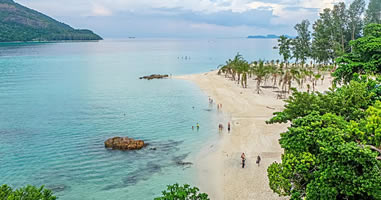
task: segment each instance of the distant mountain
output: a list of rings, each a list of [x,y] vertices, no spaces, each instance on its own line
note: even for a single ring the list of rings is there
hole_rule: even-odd
[[[265,36],[264,35],[260,35],[248,36],[249,39],[276,39],[280,37],[280,36],[275,35],[271,34],[269,34]],[[292,36],[284,35],[289,38],[295,38]]]
[[[83,29],[75,29],[66,24],[57,21],[41,13],[16,3],[12,0],[0,0],[0,42],[25,41],[46,41],[69,40],[102,40],[102,38],[89,30]]]

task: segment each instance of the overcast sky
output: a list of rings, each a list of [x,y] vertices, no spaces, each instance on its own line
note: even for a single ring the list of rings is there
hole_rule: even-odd
[[[308,19],[312,22],[317,18],[320,11],[327,7],[332,8],[334,4],[341,0],[226,0],[14,0],[17,2],[28,7],[39,11],[76,28],[86,28],[91,29],[105,38],[125,38],[130,36],[143,37],[220,37],[246,37],[247,35],[268,34],[283,34],[296,35],[292,27],[303,19]]]

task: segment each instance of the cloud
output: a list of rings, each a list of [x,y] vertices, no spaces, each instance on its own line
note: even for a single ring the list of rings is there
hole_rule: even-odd
[[[96,3],[93,3],[92,8],[91,15],[89,16],[110,16],[112,15],[112,11],[107,8],[106,7]]]
[[[147,36],[178,35],[178,36],[199,35],[205,34],[205,36],[216,34],[230,36],[245,36],[249,32],[253,32],[249,34],[265,34],[269,33],[282,34],[294,34],[293,26],[297,23],[304,19],[308,19],[312,22],[317,18],[320,11],[327,7],[332,7],[341,0],[59,0],[55,1],[47,0],[15,0],[20,3],[49,15],[74,26],[84,28],[90,28],[106,37],[114,37],[119,34],[122,37],[128,34]]]

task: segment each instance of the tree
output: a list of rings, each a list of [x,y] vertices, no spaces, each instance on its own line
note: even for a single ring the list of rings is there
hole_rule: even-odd
[[[24,200],[22,199],[29,200],[53,200],[57,199],[54,195],[53,197],[52,191],[48,189],[46,189],[42,186],[38,188],[34,186],[29,185],[25,187],[14,190],[10,187],[6,185],[2,185],[0,188],[0,199],[3,200]]]
[[[370,0],[368,7],[366,11],[365,20],[365,24],[368,25],[366,24],[376,23],[381,24],[381,1],[379,0]]]
[[[351,40],[354,40],[360,37],[361,32],[363,24],[362,17],[365,7],[365,1],[363,0],[354,0],[350,5],[348,10],[349,28],[349,29],[351,33]]]
[[[321,13],[321,19],[319,19],[313,24],[313,28],[314,32],[312,33],[313,37],[311,52],[312,58],[314,58],[317,62],[327,64],[328,62],[333,60],[334,56],[334,51],[332,43],[332,39],[330,36],[332,31],[330,30],[330,26],[327,25],[327,23],[331,23],[330,21],[322,17],[323,13],[322,15]],[[325,9],[324,11],[325,11],[324,15],[328,17],[330,17],[329,13],[329,9]]]
[[[261,92],[261,88],[260,88],[262,83],[265,78],[269,73],[268,72],[267,66],[264,65],[264,61],[259,61],[258,67],[257,65],[253,70],[253,71],[256,76],[257,84],[257,88],[256,90],[258,94]]]
[[[293,56],[296,60],[297,63],[300,60],[302,64],[304,64],[306,60],[311,54],[310,46],[311,34],[309,30],[308,31],[309,27],[310,24],[308,20],[303,20],[300,24],[296,24],[294,28],[297,32],[298,36],[293,40]]]
[[[367,80],[355,81],[351,81],[349,84],[337,89],[332,89],[324,93],[316,92],[308,93],[310,92],[301,92],[294,90],[293,94],[286,101],[285,109],[281,112],[275,112],[274,117],[266,123],[285,123],[297,118],[306,116],[312,112],[317,112],[321,115],[328,113],[332,113],[342,117],[347,120],[357,120],[364,117],[364,111],[377,100],[378,93],[380,89],[378,85],[381,84],[381,79],[379,80],[365,79]]]
[[[284,62],[288,62],[288,61],[291,57],[291,49],[292,39],[287,37],[283,35],[278,39],[278,46],[274,47],[274,49],[279,49],[279,56],[280,54],[283,58]]]
[[[182,186],[176,183],[177,184],[172,185],[168,185],[166,190],[162,192],[162,197],[155,198],[155,200],[209,200],[208,194],[204,193],[199,193],[199,189],[195,187],[191,187],[190,185],[186,184]]]
[[[380,170],[381,164],[381,158],[379,149],[372,146],[378,144],[368,140],[354,139],[359,129],[366,131],[366,123],[358,124],[355,127],[356,122],[347,122],[344,118],[331,113],[321,115],[317,112],[313,112],[303,117],[294,119],[291,126],[286,132],[281,134],[280,144],[284,150],[282,157],[282,163],[274,163],[269,166],[268,171],[269,183],[272,190],[277,193],[284,196],[291,196],[291,199],[352,199],[377,199],[381,198],[381,174]],[[379,129],[379,125],[375,125],[380,119],[380,109],[367,112],[368,117],[363,119]],[[374,112],[377,117],[376,122],[374,119]],[[376,102],[377,108],[381,102]],[[368,131],[365,135],[372,135]],[[369,129],[374,130],[373,126]]]
[[[381,74],[381,24],[370,24],[365,27],[364,32],[364,37],[358,39],[350,42],[352,48],[352,52],[344,55],[338,58],[337,62],[339,66],[334,73],[336,83],[337,82],[342,82],[347,83],[352,80],[355,73],[362,74]]]
[[[332,12],[332,17],[333,23],[332,21],[333,29],[333,37],[335,56],[339,56],[346,52],[346,48],[348,41],[347,41],[345,36],[347,31],[347,24],[348,18],[345,3],[343,2],[338,3],[340,4],[334,5]]]

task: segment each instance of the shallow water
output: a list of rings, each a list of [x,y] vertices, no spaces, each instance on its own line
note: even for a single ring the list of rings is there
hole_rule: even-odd
[[[136,39],[132,40],[78,43],[0,44],[0,183],[18,187],[28,184],[39,185],[43,184],[52,189],[59,198],[65,200],[88,199],[150,199],[159,195],[166,185],[174,183],[193,183],[196,171],[193,167],[177,165],[177,161],[192,161],[201,147],[218,136],[217,124],[224,118],[216,111],[215,106],[210,107],[207,96],[194,84],[187,81],[171,79],[146,81],[137,79],[141,76],[154,73],[164,73],[176,75],[205,72],[215,68],[240,51],[248,60],[261,59],[274,59],[279,58],[271,47],[275,45],[276,40],[254,40],[240,39],[218,40],[170,40]],[[124,152],[104,149],[103,141],[112,136],[126,136],[147,141],[149,146],[143,150]],[[198,122],[201,126],[199,132],[190,128]]]

